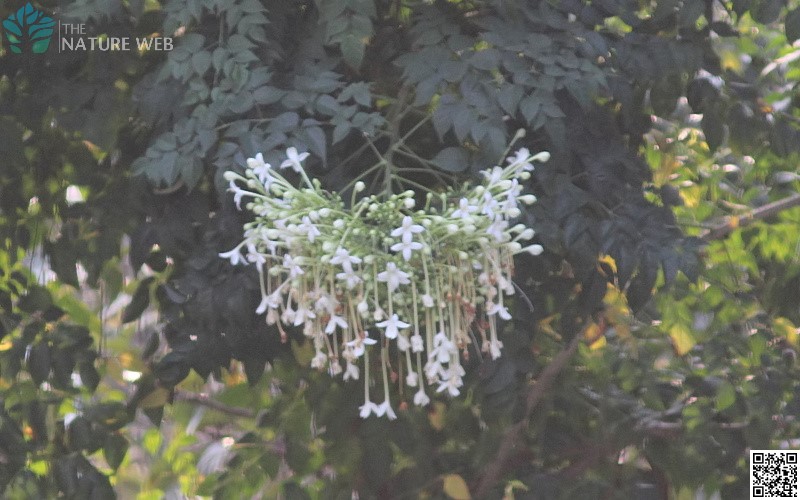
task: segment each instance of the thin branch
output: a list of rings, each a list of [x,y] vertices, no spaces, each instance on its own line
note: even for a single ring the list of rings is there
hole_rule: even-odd
[[[185,401],[201,405],[229,415],[247,418],[255,418],[256,412],[248,408],[236,407],[229,406],[219,401],[212,399],[207,394],[196,393],[179,390],[175,390],[174,397],[175,401]]]
[[[489,463],[475,491],[475,498],[484,498],[501,477],[509,460],[517,447],[522,441],[522,435],[527,426],[533,411],[553,385],[558,375],[567,365],[576,352],[585,332],[581,330],[570,342],[565,348],[561,350],[543,370],[535,384],[530,386],[525,397],[525,411],[522,419],[508,429],[499,447],[494,459]]]
[[[783,211],[800,205],[800,192],[769,204],[762,206],[740,216],[731,216],[726,218],[723,224],[716,226],[705,232],[699,237],[706,241],[711,241],[721,239],[725,237],[737,228],[747,226],[755,222],[775,215]]]

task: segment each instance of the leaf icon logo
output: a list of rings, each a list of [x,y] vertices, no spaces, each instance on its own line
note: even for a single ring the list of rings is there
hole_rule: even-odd
[[[2,22],[6,37],[10,43],[11,52],[19,54],[29,52],[39,54],[47,51],[55,24],[54,20],[32,6],[31,3],[27,3]]]

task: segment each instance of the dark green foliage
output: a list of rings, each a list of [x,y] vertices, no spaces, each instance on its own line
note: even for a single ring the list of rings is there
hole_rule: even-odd
[[[0,365],[4,382],[0,431],[0,486],[42,497],[112,498],[109,481],[85,457],[100,450],[111,469],[118,469],[128,447],[120,430],[139,407],[157,424],[176,386],[191,373],[220,375],[239,360],[252,389],[243,396],[225,392],[220,397],[259,408],[258,428],[243,436],[227,470],[208,475],[200,490],[224,498],[256,493],[269,481],[286,498],[337,497],[356,489],[364,496],[439,495],[444,475],[460,474],[474,489],[506,428],[522,415],[522,394],[561,345],[591,320],[603,325],[608,347],[580,352],[581,369],[569,371],[532,417],[518,455],[503,473],[531,488],[527,498],[655,498],[704,485],[728,498],[742,498],[743,452],[789,436],[791,428],[776,430],[773,418],[797,413],[795,346],[780,344],[779,327],[797,324],[798,271],[769,239],[786,240],[791,220],[778,220],[774,235],[755,227],[725,248],[686,234],[684,222],[713,223],[720,192],[736,193],[724,202],[749,206],[779,198],[797,183],[783,157],[796,160],[800,142],[793,101],[797,79],[760,52],[782,42],[773,30],[741,49],[735,45],[751,31],[748,16],[761,24],[783,19],[788,42],[800,36],[797,9],[780,0],[718,2],[602,0],[427,2],[372,0],[261,1],[171,0],[151,5],[144,2],[71,2],[59,8],[64,20],[84,22],[93,34],[145,36],[155,32],[176,35],[171,53],[47,53],[36,66],[8,52],[0,60]],[[439,400],[426,411],[401,409],[398,422],[358,419],[359,391],[296,366],[304,345],[301,332],[289,330],[286,339],[254,313],[260,296],[254,268],[231,266],[217,255],[238,243],[246,216],[236,210],[221,174],[260,152],[276,167],[287,146],[312,153],[308,168],[328,189],[345,191],[359,177],[371,192],[423,187],[436,190],[502,161],[509,143],[553,154],[524,187],[540,200],[521,215],[546,250],[540,257],[520,256],[516,261],[519,292],[504,334],[504,356],[494,362],[474,353],[463,399]],[[19,260],[18,253],[41,248],[61,283],[79,288],[78,263],[88,272],[87,284],[121,291],[119,241],[129,233],[131,267],[154,272],[138,282],[121,320],[134,324],[149,307],[158,308],[168,351],[159,350],[161,332],[151,332],[142,354],[152,370],[139,380],[127,403],[94,403],[68,424],[49,430],[45,416],[69,396],[98,389],[102,369],[90,331],[65,310],[56,287],[39,286]],[[701,129],[704,147],[735,169],[674,168],[651,158],[682,136],[670,126]],[[609,284],[624,293],[628,308],[639,314],[632,329],[610,320]],[[667,356],[682,331],[700,343],[684,357]],[[53,450],[47,479],[25,468],[46,449]],[[769,155],[769,166],[736,167],[741,155]],[[67,204],[64,194],[70,185],[86,188],[85,203]],[[709,187],[701,194],[681,190],[681,181]],[[668,304],[651,299],[656,290],[672,290]],[[397,179],[386,183],[380,161],[390,165]],[[619,465],[622,449],[641,456]],[[3,19],[21,7],[15,4],[0,8]],[[281,482],[276,479],[287,466],[296,476]],[[331,466],[338,475],[322,478],[323,466]],[[788,175],[772,178],[773,165]],[[715,267],[703,266],[701,251]]]

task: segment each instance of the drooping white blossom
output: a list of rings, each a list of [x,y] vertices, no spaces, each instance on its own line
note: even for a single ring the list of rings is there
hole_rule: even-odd
[[[236,206],[241,209],[243,199],[255,218],[245,226],[243,242],[219,256],[234,265],[253,264],[258,272],[261,299],[255,312],[264,315],[267,324],[277,324],[283,337],[287,328],[300,329],[314,348],[311,367],[346,380],[360,380],[364,385],[364,404],[359,407],[359,416],[396,418],[389,379],[417,390],[411,397],[415,406],[427,406],[435,393],[455,398],[463,392],[465,356],[477,340],[485,356],[495,359],[504,353],[498,321],[512,319],[510,295],[516,293],[513,280],[514,254],[541,255],[543,248],[532,240],[536,233],[516,220],[524,206],[537,201],[524,187],[535,162],[549,159],[547,152],[533,155],[523,147],[507,158],[506,167],[496,166],[483,172],[482,182],[474,187],[453,188],[442,194],[441,203],[419,203],[422,197],[411,191],[390,195],[369,195],[345,205],[339,194],[324,191],[319,183],[308,178],[302,164],[310,155],[289,147],[279,169],[273,169],[260,153],[248,159],[246,173],[225,172]],[[395,353],[400,355],[405,377],[389,376]],[[370,386],[379,387],[382,380],[384,393],[383,403],[374,403],[370,396]],[[290,183],[280,173],[287,168],[301,175]],[[353,194],[366,190],[365,182],[356,183]],[[370,356],[379,355],[380,364]]]

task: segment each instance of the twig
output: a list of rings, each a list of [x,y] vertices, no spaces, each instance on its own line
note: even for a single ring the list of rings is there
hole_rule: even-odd
[[[705,232],[700,236],[702,240],[709,241],[717,240],[723,238],[739,227],[745,227],[755,222],[777,214],[782,211],[796,206],[800,206],[800,192],[769,204],[765,205],[739,216],[731,216],[726,218],[724,223],[713,228]]]
[[[529,387],[525,400],[525,411],[522,419],[507,430],[499,447],[494,459],[489,463],[475,491],[475,498],[484,498],[500,478],[512,454],[521,441],[521,436],[527,426],[533,411],[554,383],[558,375],[566,366],[575,353],[584,335],[584,331],[580,331],[570,342],[567,347],[560,351],[544,369],[535,384]]]
[[[174,399],[178,401],[183,401],[195,403],[218,411],[230,415],[248,418],[255,418],[256,412],[247,408],[229,406],[219,401],[210,398],[209,395],[178,390],[175,390]]]

